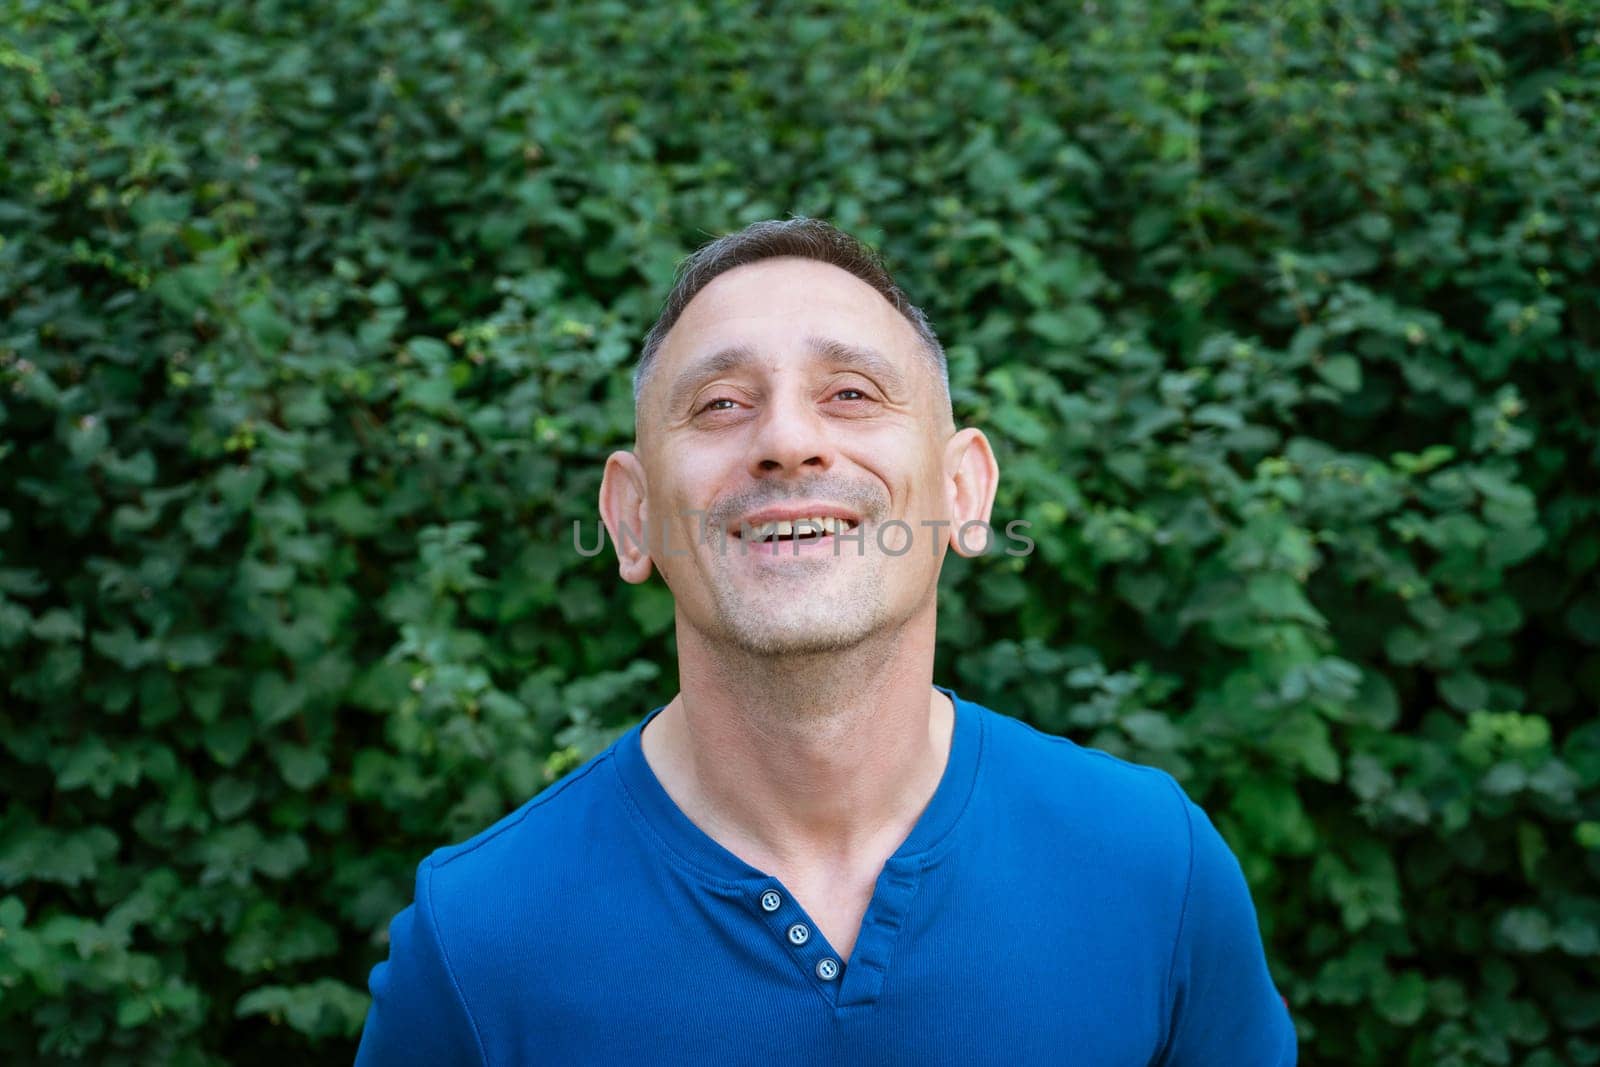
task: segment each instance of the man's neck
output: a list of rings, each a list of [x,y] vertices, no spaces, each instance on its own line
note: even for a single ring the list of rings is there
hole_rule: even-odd
[[[905,838],[938,785],[949,753],[954,711],[948,699],[932,688],[932,612],[895,632],[877,636],[852,649],[809,657],[758,657],[712,647],[697,635],[680,632],[680,692],[641,737],[646,758],[670,796],[708,834],[755,867],[774,872],[881,864]]]

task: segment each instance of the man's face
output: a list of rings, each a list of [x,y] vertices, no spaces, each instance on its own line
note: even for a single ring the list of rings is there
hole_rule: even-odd
[[[765,655],[819,652],[849,648],[880,629],[898,625],[931,602],[951,528],[923,524],[950,520],[953,501],[945,466],[953,430],[932,363],[909,323],[873,288],[842,269],[806,259],[782,257],[746,265],[719,275],[692,300],[668,335],[640,399],[638,452],[643,474],[642,520],[654,541],[650,555],[674,593],[680,618],[710,638]],[[853,536],[809,535],[808,527],[771,526],[808,518],[843,525]]]

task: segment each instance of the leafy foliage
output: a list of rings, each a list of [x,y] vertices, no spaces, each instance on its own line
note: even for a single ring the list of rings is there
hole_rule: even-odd
[[[1090,744],[1172,769],[1217,820],[1251,877],[1275,970],[1312,1063],[1557,1065],[1600,1063],[1600,723],[1600,488],[1594,480],[1600,400],[1600,23],[1591,2],[952,5],[810,4],[773,16],[745,4],[573,5],[334,0],[320,5],[5,1],[0,54],[0,658],[8,694],[0,714],[0,1054],[7,1062],[258,1063],[347,1060],[365,1008],[364,981],[422,854],[484,826],[589,756],[674,688],[671,598],[571,549],[574,519],[589,531],[603,456],[632,437],[630,363],[679,257],[709,234],[791,211],[824,216],[880,244],[949,347],[957,414],[992,434],[1005,474],[996,517],[1033,522],[1034,555],[949,562],[942,586],[940,676],[968,695]]]

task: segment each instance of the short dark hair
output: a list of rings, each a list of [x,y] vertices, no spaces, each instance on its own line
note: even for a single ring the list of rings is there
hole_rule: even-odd
[[[912,303],[886,268],[880,255],[872,247],[821,219],[796,216],[786,220],[756,221],[737,231],[712,240],[684,259],[677,269],[675,281],[659,315],[644,340],[634,375],[635,404],[664,339],[693,298],[717,276],[734,268],[767,259],[783,257],[807,258],[839,267],[872,286],[909,322],[930,357],[947,401],[949,395],[948,370],[945,352],[923,311]]]

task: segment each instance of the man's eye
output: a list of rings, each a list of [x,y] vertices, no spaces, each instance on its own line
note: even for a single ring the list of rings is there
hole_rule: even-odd
[[[736,402],[728,398],[716,398],[706,403],[701,409],[701,411],[718,410],[728,410],[728,408],[719,408],[715,406],[724,404],[734,406]]]
[[[835,398],[842,397],[846,394],[854,394],[854,396],[846,399],[866,399],[866,394],[860,390],[851,388],[847,388],[839,391],[835,394]]]

